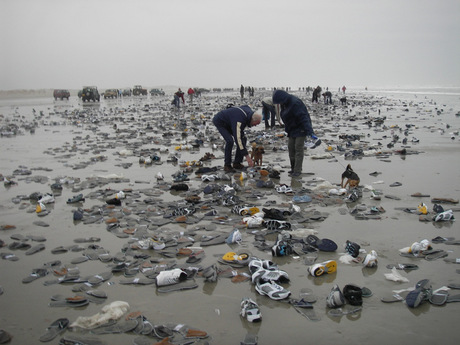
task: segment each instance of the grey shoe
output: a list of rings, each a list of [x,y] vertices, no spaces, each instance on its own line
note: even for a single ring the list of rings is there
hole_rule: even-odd
[[[345,303],[345,299],[338,285],[334,285],[329,295],[326,299],[327,306],[330,308],[337,308],[343,306]]]

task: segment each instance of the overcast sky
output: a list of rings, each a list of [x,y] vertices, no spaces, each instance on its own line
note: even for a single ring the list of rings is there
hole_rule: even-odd
[[[147,87],[174,85],[184,87],[237,87],[241,84],[257,87],[289,86],[295,88],[301,86],[346,87],[460,86],[460,0],[224,0],[0,0],[0,90],[47,88],[62,88],[77,89],[85,85],[95,85],[102,89],[131,87],[137,83]]]

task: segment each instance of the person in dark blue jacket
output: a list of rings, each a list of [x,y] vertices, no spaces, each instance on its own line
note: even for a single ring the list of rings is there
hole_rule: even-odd
[[[305,105],[301,99],[282,90],[276,90],[273,94],[273,103],[282,105],[280,115],[285,127],[285,131],[288,137],[288,149],[291,168],[289,172],[290,175],[296,177],[301,175],[304,155],[304,148],[306,137],[310,136],[316,140],[313,143],[310,147],[314,148],[319,145],[321,141],[314,136],[314,132],[312,127],[311,118]]]
[[[245,128],[255,126],[261,123],[262,116],[260,113],[254,112],[247,104],[239,107],[233,106],[223,110],[216,114],[213,119],[213,123],[221,134],[225,141],[224,172],[234,172],[234,169],[241,169],[245,166],[241,165],[244,157],[251,168],[254,164],[246,148],[246,144],[247,140],[244,133]],[[236,152],[232,168],[232,151],[234,142],[236,142]]]

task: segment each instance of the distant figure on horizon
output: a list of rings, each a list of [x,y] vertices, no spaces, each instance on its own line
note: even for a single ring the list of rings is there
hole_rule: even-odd
[[[342,88],[343,94],[345,94],[346,88],[344,85]]]
[[[241,83],[240,90],[240,91],[241,99],[245,98],[244,97],[244,87]]]

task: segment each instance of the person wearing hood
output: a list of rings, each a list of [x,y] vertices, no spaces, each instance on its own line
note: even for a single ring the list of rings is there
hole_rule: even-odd
[[[234,172],[234,169],[243,169],[242,159],[245,158],[250,167],[254,166],[254,163],[250,156],[246,147],[247,140],[244,133],[245,128],[255,126],[261,123],[262,117],[260,113],[253,111],[247,104],[239,107],[233,106],[223,110],[216,114],[213,119],[213,123],[221,134],[225,141],[225,145],[224,172]],[[236,144],[236,152],[232,168],[232,152],[234,141]]]
[[[282,90],[276,90],[273,94],[272,98],[274,104],[279,104],[281,108],[280,116],[285,126],[285,131],[288,137],[288,149],[291,168],[289,175],[296,177],[301,176],[304,154],[304,148],[306,137],[309,136],[314,139],[312,143],[309,143],[308,147],[314,148],[322,142],[314,135],[310,116],[306,107],[301,99]]]

